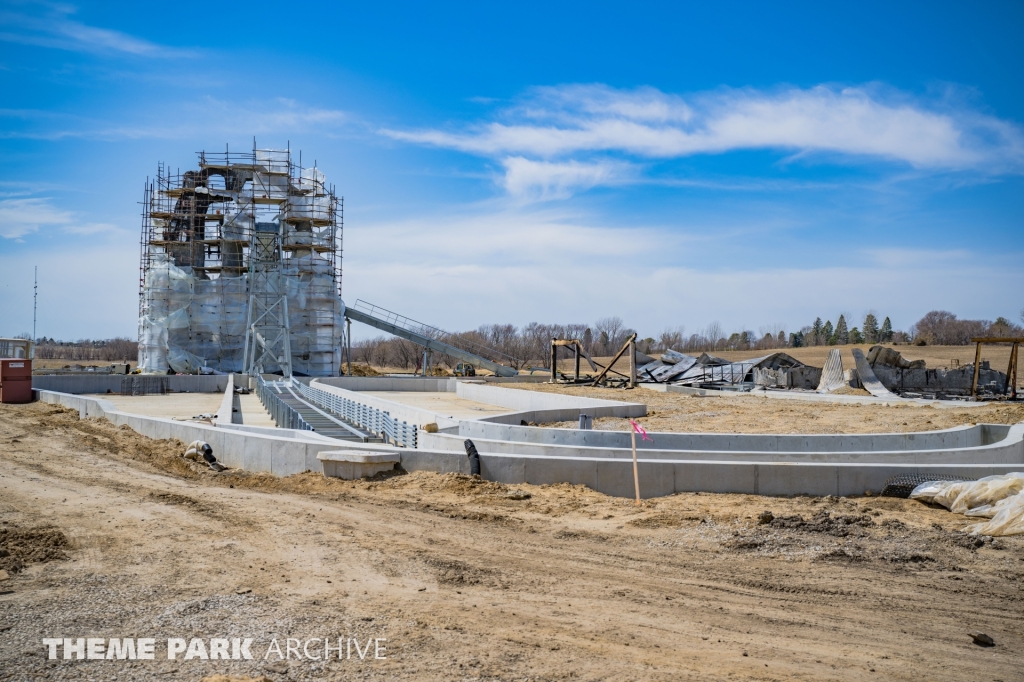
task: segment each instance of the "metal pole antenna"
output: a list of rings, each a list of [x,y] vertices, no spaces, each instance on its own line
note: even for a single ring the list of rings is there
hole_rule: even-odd
[[[36,338],[37,305],[38,283],[38,266],[34,266],[34,290],[33,313],[33,326],[32,341],[35,342]]]

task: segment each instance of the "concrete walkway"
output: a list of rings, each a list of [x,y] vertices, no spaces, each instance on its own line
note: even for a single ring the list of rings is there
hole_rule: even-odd
[[[222,400],[222,393],[172,393],[163,395],[137,396],[123,396],[115,394],[94,394],[87,397],[104,399],[114,404],[119,411],[148,416],[173,419],[189,419],[195,415],[217,413]]]
[[[483,403],[457,397],[454,393],[439,392],[435,393],[421,392],[381,391],[366,391],[359,393],[389,400],[454,419],[477,419],[509,412],[508,408]]]
[[[242,420],[242,424],[249,426],[269,427],[273,428],[277,426],[271,416],[267,412],[255,393],[250,394],[237,396],[241,407]]]

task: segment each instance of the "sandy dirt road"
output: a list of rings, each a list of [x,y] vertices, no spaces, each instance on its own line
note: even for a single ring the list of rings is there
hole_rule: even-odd
[[[11,576],[0,585],[0,679],[195,680],[217,673],[285,679],[590,680],[1021,680],[1024,653],[1024,537],[985,542],[961,535],[962,519],[911,501],[874,498],[763,498],[735,495],[684,494],[649,502],[643,507],[572,486],[509,487],[456,475],[408,474],[377,481],[341,482],[310,473],[282,479],[231,471],[218,475],[177,458],[178,443],[149,440],[103,421],[79,421],[76,413],[39,403],[0,407],[0,564]],[[156,661],[47,661],[43,637],[154,637]],[[386,638],[384,660],[261,660],[271,640],[290,638]],[[163,643],[168,638],[251,637],[254,661],[167,660]],[[969,630],[983,630],[996,640],[990,649],[972,644]]]

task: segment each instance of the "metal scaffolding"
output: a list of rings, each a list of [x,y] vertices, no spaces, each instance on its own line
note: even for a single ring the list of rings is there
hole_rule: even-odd
[[[250,152],[199,152],[198,170],[174,171],[160,163],[155,179],[147,180],[144,192],[140,263],[140,367],[146,372],[245,371],[262,365],[262,371],[317,376],[340,374],[344,307],[340,297],[343,218],[343,202],[316,167],[306,168],[294,161],[291,151],[258,149],[255,144]]]

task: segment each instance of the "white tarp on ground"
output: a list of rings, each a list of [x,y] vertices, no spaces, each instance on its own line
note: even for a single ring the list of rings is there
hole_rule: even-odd
[[[1024,472],[1015,472],[1004,475],[989,476],[975,481],[938,481],[925,483],[916,487],[909,498],[942,505],[952,512],[971,517],[989,518],[989,521],[970,525],[962,530],[979,535],[1000,536],[1024,534]]]

